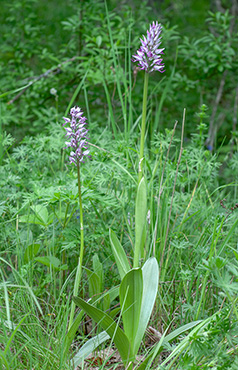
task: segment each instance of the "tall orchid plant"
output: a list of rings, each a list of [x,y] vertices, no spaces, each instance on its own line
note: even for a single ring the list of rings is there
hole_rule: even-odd
[[[65,127],[66,133],[66,137],[71,140],[65,142],[66,147],[71,149],[69,157],[69,163],[75,165],[77,169],[78,183],[78,191],[80,214],[80,251],[76,274],[74,285],[74,290],[73,292],[74,296],[77,296],[82,273],[82,266],[84,250],[84,237],[83,216],[83,212],[81,192],[80,167],[81,163],[83,163],[85,157],[89,156],[89,151],[87,145],[88,136],[87,138],[88,129],[84,126],[86,126],[86,119],[83,115],[83,113],[79,107],[73,107],[70,111],[71,119],[63,117],[65,121],[64,126],[69,124],[71,127]],[[75,308],[75,303],[72,301],[69,323],[69,329],[73,323]]]
[[[114,232],[110,229],[110,240],[113,252],[120,275],[122,281],[119,290],[119,294],[124,332],[110,316],[90,303],[84,301],[78,297],[73,298],[75,303],[97,322],[99,322],[109,337],[113,339],[120,353],[123,363],[127,369],[132,369],[142,339],[152,312],[157,293],[159,274],[158,263],[155,257],[149,258],[145,263],[141,269],[140,264],[140,258],[142,254],[144,242],[144,233],[146,222],[147,208],[146,197],[146,186],[143,174],[144,143],[145,139],[146,115],[148,84],[148,74],[154,71],[164,72],[164,65],[162,61],[163,48],[159,48],[161,41],[160,33],[161,35],[162,26],[157,22],[153,22],[147,32],[147,37],[143,36],[141,40],[141,46],[136,55],[133,56],[132,60],[138,63],[140,69],[145,71],[141,133],[138,184],[135,215],[135,242],[133,268],[131,268],[125,252]],[[106,335],[101,337],[108,338]]]
[[[132,56],[132,61],[137,63],[140,69],[145,71],[142,113],[141,135],[140,144],[139,169],[137,198],[139,198],[137,202],[138,206],[136,210],[136,227],[135,225],[136,233],[134,255],[134,261],[133,266],[138,268],[140,256],[142,255],[143,243],[143,232],[144,228],[143,224],[146,219],[146,215],[145,215],[142,223],[141,220],[141,207],[145,208],[144,204],[145,202],[142,197],[146,197],[146,189],[143,178],[142,180],[143,174],[144,148],[146,128],[146,118],[147,104],[148,86],[149,74],[154,71],[158,71],[161,73],[165,72],[164,66],[162,58],[164,48],[159,48],[161,41],[161,36],[162,26],[156,21],[151,24],[149,30],[147,30],[147,36],[140,39],[141,45],[136,54]]]
[[[70,123],[70,128],[66,128],[66,134],[71,140],[65,144],[72,149],[70,156],[70,162],[77,166],[78,173],[81,236],[80,255],[75,281],[73,302],[71,308],[70,321],[66,341],[66,350],[77,329],[84,311],[105,330],[87,342],[72,359],[71,364],[76,368],[82,361],[89,354],[99,345],[110,338],[115,344],[121,356],[125,369],[130,370],[134,369],[137,354],[151,315],[157,294],[159,279],[159,272],[158,263],[155,257],[147,259],[141,268],[140,263],[140,257],[142,256],[147,212],[147,200],[145,179],[143,175],[144,143],[145,139],[146,111],[149,73],[155,71],[164,72],[164,65],[162,61],[163,48],[159,48],[161,41],[161,35],[162,26],[154,21],[147,32],[147,37],[143,36],[141,47],[133,57],[133,61],[138,63],[140,69],[145,71],[141,133],[138,183],[135,212],[135,239],[133,269],[131,268],[126,254],[115,233],[111,229],[109,234],[112,249],[121,279],[120,287],[114,287],[114,298],[119,295],[123,325],[124,331],[111,316],[94,305],[76,296],[82,272],[82,264],[84,243],[83,238],[83,220],[80,181],[80,166],[84,157],[90,155],[87,146],[87,129],[85,128],[86,120],[80,108],[76,107],[71,109],[71,120],[65,117],[65,123]],[[186,331],[196,326],[191,335],[205,324],[196,321],[177,329],[168,335],[164,334],[159,342],[136,367],[137,370],[144,370],[150,367],[152,362],[165,345],[169,346],[169,342]],[[82,309],[73,324],[75,304]],[[169,357],[173,357],[174,351]]]

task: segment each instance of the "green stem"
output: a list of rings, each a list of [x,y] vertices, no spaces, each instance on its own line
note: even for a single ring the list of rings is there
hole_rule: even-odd
[[[77,165],[78,185],[79,206],[80,210],[80,236],[81,234],[80,253],[77,268],[74,286],[73,296],[77,296],[79,288],[79,286],[82,274],[82,266],[84,250],[84,243],[83,214],[82,200],[81,193],[80,171],[80,165],[78,161]],[[75,309],[75,304],[72,300],[71,309],[69,323],[69,330],[72,325],[74,317]]]
[[[145,133],[146,129],[146,117],[147,101],[148,89],[148,85],[149,73],[146,73],[145,71],[144,84],[143,100],[142,115],[141,135],[140,146],[140,150],[139,169],[138,184],[139,184],[142,178],[143,173],[143,169],[144,151]]]

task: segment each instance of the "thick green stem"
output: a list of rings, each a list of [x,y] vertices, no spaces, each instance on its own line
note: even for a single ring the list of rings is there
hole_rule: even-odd
[[[145,71],[144,84],[143,100],[142,115],[141,135],[140,147],[140,151],[139,168],[138,184],[139,184],[142,178],[143,172],[144,151],[145,134],[146,128],[146,117],[147,101],[148,89],[148,85],[149,73],[146,73]]]
[[[77,268],[74,286],[73,296],[77,296],[79,288],[79,286],[82,274],[82,266],[84,250],[84,239],[83,218],[83,212],[82,201],[81,192],[80,171],[80,165],[78,161],[77,165],[78,185],[79,209],[80,207],[80,236],[81,234],[80,253]],[[75,304],[72,300],[71,309],[69,323],[69,330],[73,322],[75,310]]]
[[[147,105],[148,85],[149,73],[145,72],[144,79],[143,103],[142,110],[142,118],[141,129],[140,148],[139,165],[138,178],[137,196],[138,198],[139,194],[140,183],[142,179],[143,175],[143,171],[144,151],[145,138],[146,128],[146,115]],[[134,257],[133,266],[134,268],[139,267],[139,263],[141,252],[141,242],[138,240],[135,241]],[[141,238],[143,234],[142,232],[141,236]]]

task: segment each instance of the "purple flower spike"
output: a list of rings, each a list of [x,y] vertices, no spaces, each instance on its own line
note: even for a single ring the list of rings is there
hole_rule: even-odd
[[[138,62],[138,66],[141,70],[145,70],[148,73],[155,71],[158,71],[162,73],[165,72],[162,58],[161,54],[165,54],[163,52],[164,48],[160,49],[159,47],[161,43],[161,37],[159,37],[162,30],[162,26],[157,21],[150,24],[150,31],[147,30],[147,37],[143,36],[143,39],[140,39],[142,44],[140,48],[135,55],[132,56],[132,62]]]
[[[86,119],[83,115],[83,113],[79,107],[73,107],[70,111],[71,119],[63,117],[65,121],[64,125],[70,123],[70,127],[65,127],[66,132],[66,136],[71,140],[65,142],[66,148],[71,148],[71,150],[69,158],[69,162],[77,166],[82,162],[84,163],[83,159],[86,156],[90,157],[89,155],[89,151],[87,146],[87,142],[88,138],[87,137],[88,129],[85,128],[86,123]]]

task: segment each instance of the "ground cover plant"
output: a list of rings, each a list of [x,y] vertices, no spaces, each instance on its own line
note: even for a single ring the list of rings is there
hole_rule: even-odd
[[[163,1],[67,1],[55,1],[15,0],[2,7],[0,27],[2,36],[0,68],[1,80],[0,103],[0,288],[0,369],[7,369],[220,369],[236,369],[238,365],[237,295],[238,289],[238,207],[237,192],[238,162],[237,141],[238,83],[236,74],[237,62],[237,1],[198,2],[189,0],[183,2]]]

